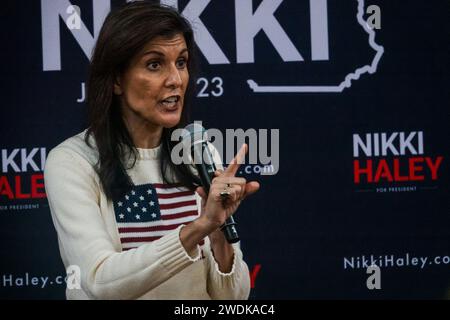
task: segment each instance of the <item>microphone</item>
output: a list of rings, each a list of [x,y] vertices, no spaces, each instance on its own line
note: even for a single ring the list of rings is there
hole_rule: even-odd
[[[208,141],[206,131],[199,123],[195,122],[186,126],[183,133],[182,138],[182,143],[189,143],[192,158],[198,172],[202,185],[208,195],[216,167],[210,150],[208,146]],[[234,243],[240,240],[236,227],[236,223],[233,217],[231,215],[221,227],[222,232],[223,232],[228,243]]]

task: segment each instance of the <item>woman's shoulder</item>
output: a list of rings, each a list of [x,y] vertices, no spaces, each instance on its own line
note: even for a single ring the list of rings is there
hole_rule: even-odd
[[[90,166],[94,166],[97,162],[98,156],[98,152],[95,143],[94,139],[90,135],[89,140],[89,145],[87,144],[85,138],[88,130],[85,130],[73,136],[68,138],[52,149],[49,153],[47,157],[47,163],[49,161],[58,163],[58,162],[66,160],[72,160],[77,162],[81,164],[86,164],[86,161]]]

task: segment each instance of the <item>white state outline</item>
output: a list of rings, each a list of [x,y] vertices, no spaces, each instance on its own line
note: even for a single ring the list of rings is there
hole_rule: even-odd
[[[260,86],[253,79],[248,79],[247,82],[250,88],[255,92],[273,92],[284,93],[288,92],[293,93],[306,93],[329,92],[341,92],[346,88],[351,88],[351,80],[359,80],[360,76],[365,73],[372,74],[376,72],[379,61],[384,52],[384,47],[381,46],[375,43],[375,33],[374,29],[369,28],[366,21],[363,18],[365,4],[363,0],[358,0],[358,7],[357,20],[359,23],[369,35],[369,45],[376,51],[376,55],[372,61],[371,65],[366,65],[355,70],[354,72],[347,75],[344,81],[337,86]]]

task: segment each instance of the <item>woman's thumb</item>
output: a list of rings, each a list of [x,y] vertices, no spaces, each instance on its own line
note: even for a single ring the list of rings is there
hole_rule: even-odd
[[[207,195],[203,187],[198,187],[197,186],[196,191],[202,199],[206,199],[207,197]]]

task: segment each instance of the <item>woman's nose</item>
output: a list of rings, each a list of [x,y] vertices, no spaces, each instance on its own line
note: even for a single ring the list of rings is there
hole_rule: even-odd
[[[180,71],[176,66],[172,66],[168,72],[168,74],[166,80],[166,86],[170,87],[174,87],[176,88],[181,86],[182,84],[182,80],[181,76]]]

